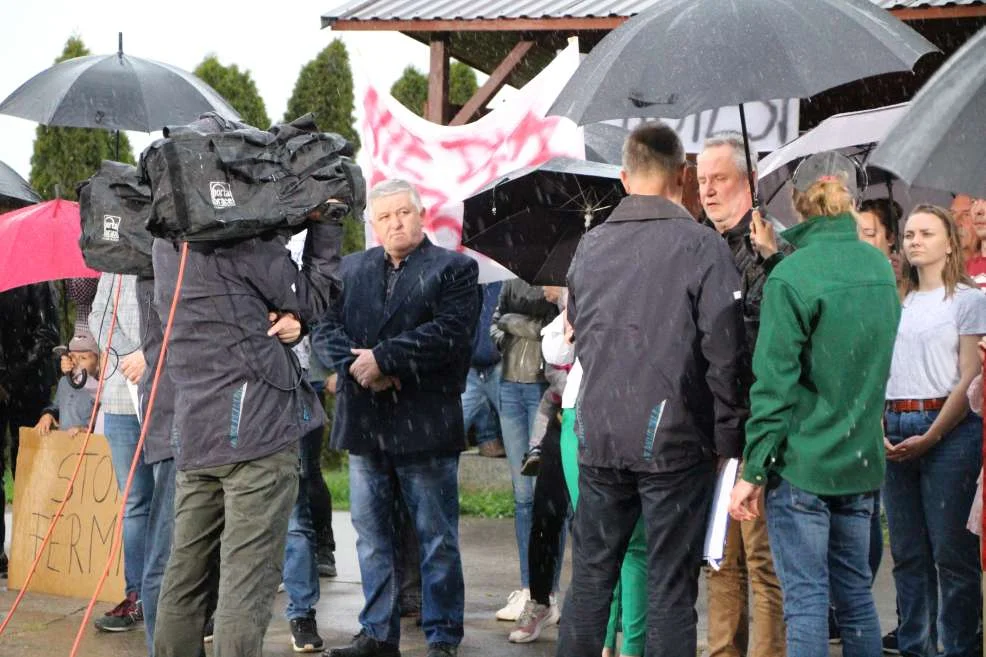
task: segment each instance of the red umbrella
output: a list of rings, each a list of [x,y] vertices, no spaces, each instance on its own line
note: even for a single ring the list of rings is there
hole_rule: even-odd
[[[0,216],[0,292],[25,285],[58,279],[98,277],[100,273],[87,267],[78,244],[81,232],[79,203],[59,199],[25,207]]]

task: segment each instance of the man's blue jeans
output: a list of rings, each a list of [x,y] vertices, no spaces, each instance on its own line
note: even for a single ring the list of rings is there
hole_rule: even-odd
[[[496,419],[499,413],[500,395],[500,376],[501,370],[499,364],[488,367],[471,367],[468,374],[466,390],[461,397],[466,431],[475,425],[477,446],[496,439],[500,436]]]
[[[148,657],[154,657],[153,639],[156,622],[158,601],[164,573],[172,548],[174,524],[175,474],[175,459],[167,459],[152,465],[154,480],[154,490],[151,502],[147,525],[146,549],[141,589]]]
[[[503,380],[500,387],[500,421],[504,445],[510,469],[515,505],[515,527],[522,587],[529,588],[529,568],[528,564],[529,542],[533,518],[534,478],[521,475],[523,458],[528,449],[529,441],[539,405],[548,384],[534,383],[519,383]]]
[[[783,592],[788,657],[828,657],[828,612],[831,598],[840,630],[844,657],[878,657],[882,651],[880,625],[871,591],[871,573],[868,561],[874,493],[834,496],[818,496],[781,479],[780,485],[767,491],[765,511],[772,554]]]
[[[904,462],[888,462],[884,491],[900,618],[898,644],[902,654],[923,657],[937,654],[929,636],[932,620],[927,603],[934,594],[934,580],[928,573],[937,567],[941,597],[938,627],[945,656],[954,657],[979,654],[978,626],[982,607],[978,538],[965,528],[976,489],[976,482],[982,463],[982,419],[972,413],[920,458]],[[887,439],[893,444],[926,432],[939,413],[935,412],[886,413]]]
[[[400,546],[395,530],[395,486],[399,488],[415,526],[420,545],[422,592],[422,627],[429,645],[436,643],[460,644],[463,634],[464,586],[459,543],[458,454],[393,455],[377,452],[370,454],[349,456],[352,522],[357,532],[357,550],[365,602],[358,621],[368,635],[380,641],[398,644],[400,636],[399,589],[396,573],[396,551]]]
[[[154,476],[152,468],[145,463],[141,455],[134,474],[125,510],[123,528],[124,571],[126,593],[136,592],[140,597],[145,555],[145,548],[148,520],[154,488]],[[111,414],[104,415],[104,431],[110,448],[112,464],[119,490],[123,493],[140,436],[140,424],[137,415]]]
[[[285,615],[288,620],[303,618],[313,618],[315,614],[315,606],[319,600],[320,592],[316,556],[317,545],[315,532],[313,526],[308,490],[308,478],[314,475],[309,468],[309,464],[303,460],[299,483],[297,499],[291,513],[288,526],[282,577],[288,599]]]

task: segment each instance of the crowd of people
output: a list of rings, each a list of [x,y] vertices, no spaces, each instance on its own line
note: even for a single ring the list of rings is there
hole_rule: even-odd
[[[703,217],[698,221],[681,206],[688,165],[679,137],[662,122],[645,122],[628,134],[621,175],[627,195],[602,225],[583,236],[564,287],[536,287],[519,280],[480,286],[475,260],[433,244],[424,233],[424,207],[413,185],[397,179],[376,184],[368,193],[367,221],[380,246],[340,258],[341,223],[314,220],[302,236],[270,235],[221,244],[184,245],[154,240],[154,278],[104,275],[80,307],[70,344],[23,360],[61,366],[54,402],[47,400],[57,372],[38,383],[43,403],[15,408],[10,396],[18,349],[4,342],[0,400],[7,425],[77,431],[89,424],[101,355],[107,360],[99,413],[121,489],[133,458],[173,297],[181,286],[163,375],[131,487],[123,526],[126,599],[94,622],[104,632],[145,627],[148,655],[197,657],[211,640],[218,654],[259,657],[278,585],[283,582],[294,651],[323,650],[315,617],[320,575],[335,575],[330,500],[320,469],[325,395],[335,397],[330,446],[348,452],[351,513],[365,603],[351,644],[325,650],[329,657],[398,657],[402,616],[417,615],[431,657],[455,657],[464,633],[465,588],[459,542],[458,465],[470,429],[485,456],[506,456],[513,487],[519,582],[495,617],[514,623],[506,638],[515,643],[536,641],[546,626],[559,623],[559,657],[693,657],[697,650],[697,600],[707,522],[717,479],[726,459],[740,459],[722,562],[707,572],[709,657],[821,657],[837,639],[848,657],[875,657],[885,650],[915,657],[982,655],[982,606],[976,497],[982,466],[981,376],[986,308],[986,201],[956,196],[951,209],[919,204],[906,215],[891,199],[864,200],[858,164],[835,152],[804,159],[791,180],[799,224],[783,232],[753,206],[750,158],[739,133],[710,137],[695,162]],[[881,505],[888,521],[898,613],[897,629],[882,637],[871,588],[884,550]],[[565,587],[560,569],[570,533],[573,577]]]

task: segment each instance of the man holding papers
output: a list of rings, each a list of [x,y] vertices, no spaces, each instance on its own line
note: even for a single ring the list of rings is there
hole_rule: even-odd
[[[774,567],[764,517],[759,517],[748,521],[728,523],[725,533],[725,549],[718,568],[710,569],[708,575],[708,657],[785,657],[785,641],[781,588]],[[729,247],[742,281],[742,303],[746,337],[744,365],[744,396],[752,383],[749,362],[756,343],[760,320],[763,287],[770,269],[792,250],[789,245],[764,259],[750,247],[749,236],[751,231],[753,203],[748,180],[756,159],[755,153],[747,154],[745,141],[739,132],[721,132],[707,139],[697,159],[699,194],[708,225],[718,232]],[[736,479],[734,471],[724,490],[725,506]]]

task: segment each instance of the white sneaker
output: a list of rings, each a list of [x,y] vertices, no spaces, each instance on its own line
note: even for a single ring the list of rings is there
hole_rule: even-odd
[[[496,612],[496,619],[504,621],[516,621],[523,611],[526,603],[530,598],[530,589],[523,589],[511,592],[508,597],[507,605]]]
[[[561,609],[557,602],[555,594],[550,595],[549,615],[546,625],[556,625],[560,622],[561,616]]]
[[[516,628],[510,633],[508,640],[512,643],[529,643],[537,640],[543,629],[550,622],[550,607],[540,604],[533,600],[528,600],[525,605],[524,609],[516,622]]]

